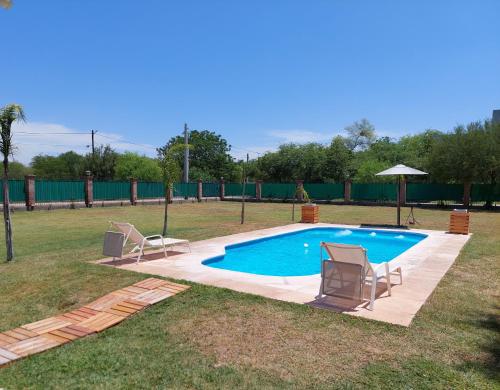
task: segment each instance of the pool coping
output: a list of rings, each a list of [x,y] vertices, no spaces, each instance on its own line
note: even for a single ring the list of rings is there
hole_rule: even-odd
[[[331,298],[316,300],[320,283],[320,275],[298,276],[272,276],[252,274],[210,267],[201,263],[204,260],[224,254],[225,246],[276,235],[319,227],[354,228],[367,229],[358,225],[348,225],[319,223],[313,225],[297,223],[293,224],[223,236],[191,243],[191,252],[154,260],[149,260],[138,264],[123,262],[113,264],[109,258],[99,260],[98,263],[123,269],[195,282],[295,303],[306,304],[343,313],[405,326],[409,326],[416,313],[425,303],[439,282],[453,263],[471,235],[455,235],[441,231],[418,229],[391,229],[369,228],[373,230],[420,233],[426,234],[427,237],[392,260],[398,262],[403,271],[403,285],[395,284],[392,288],[392,296],[389,297],[383,287],[383,283],[379,283],[374,310],[365,309],[366,303],[354,305]]]

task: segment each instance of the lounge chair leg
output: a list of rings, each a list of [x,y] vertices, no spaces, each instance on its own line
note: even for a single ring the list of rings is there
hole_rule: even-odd
[[[369,310],[373,310],[374,306],[375,297],[377,282],[377,280],[375,276],[373,276],[372,279],[371,284],[372,282],[371,291],[370,302],[369,306]]]
[[[399,271],[400,281],[401,286],[403,283],[402,270],[400,266],[397,270]]]
[[[321,299],[323,295],[324,280],[322,276],[321,280],[319,292],[317,296],[316,295],[315,299]]]
[[[388,294],[390,296],[392,295],[391,286],[390,274],[389,269],[388,263],[385,263],[386,275],[386,279]]]

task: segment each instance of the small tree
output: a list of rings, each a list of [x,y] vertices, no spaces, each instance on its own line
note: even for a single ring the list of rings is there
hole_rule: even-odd
[[[295,219],[295,207],[296,199],[301,199],[305,202],[308,203],[310,202],[310,198],[307,192],[302,185],[299,186],[297,186],[295,192],[294,196],[292,200],[292,223]]]
[[[9,156],[13,154],[12,136],[11,127],[12,123],[17,120],[24,121],[25,117],[22,106],[15,104],[10,104],[0,109],[0,124],[1,128],[0,141],[0,151],[3,156],[3,212],[5,228],[5,234],[7,254],[6,259],[10,262],[14,257],[12,235],[12,228],[10,214],[9,189],[8,181],[9,167]]]
[[[170,194],[176,181],[180,179],[182,171],[177,159],[178,153],[184,151],[184,145],[176,144],[169,147],[165,147],[158,149],[159,164],[162,172],[162,178],[165,189],[165,202],[163,228],[162,235],[166,237],[168,229],[168,206],[171,200],[170,198]]]

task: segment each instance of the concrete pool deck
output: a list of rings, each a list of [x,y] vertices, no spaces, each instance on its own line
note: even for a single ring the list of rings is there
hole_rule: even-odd
[[[305,304],[347,314],[405,326],[409,326],[413,318],[431,294],[439,282],[454,262],[460,251],[469,239],[471,235],[455,235],[440,231],[416,229],[407,230],[385,229],[394,231],[424,233],[427,237],[397,257],[403,272],[403,285],[393,284],[392,296],[388,296],[384,284],[379,282],[377,289],[377,297],[373,311],[366,309],[367,301],[360,304],[329,297],[318,300],[314,298],[318,294],[320,283],[320,275],[300,276],[266,276],[214,268],[202,264],[202,260],[225,254],[224,247],[228,245],[283,233],[319,227],[359,228],[359,226],[320,223],[312,225],[298,223],[208,239],[191,243],[191,253],[182,253],[174,252],[165,259],[162,252],[149,252],[138,265],[135,261],[135,256],[128,256],[121,260],[114,262],[109,258],[98,261],[100,264],[128,270],[195,282],[290,302]],[[399,283],[398,276],[391,281]]]

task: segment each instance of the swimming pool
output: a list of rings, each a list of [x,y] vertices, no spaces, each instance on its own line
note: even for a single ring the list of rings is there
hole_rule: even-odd
[[[390,261],[427,237],[427,235],[419,233],[384,231],[385,230],[368,229],[317,227],[258,239],[231,245],[225,247],[225,255],[214,257],[203,261],[202,264],[210,267],[261,275],[278,276],[302,276],[318,274],[320,270],[320,241],[360,245],[366,248],[369,261],[376,264]]]

